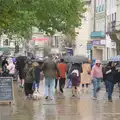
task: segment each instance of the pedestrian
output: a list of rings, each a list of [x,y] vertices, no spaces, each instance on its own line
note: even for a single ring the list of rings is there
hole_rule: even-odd
[[[49,53],[48,58],[44,63],[42,66],[42,68],[45,78],[45,97],[46,95],[45,99],[51,99],[52,100],[54,96],[54,88],[55,84],[56,72],[57,71],[59,77],[59,71],[56,64],[52,58],[52,55],[50,54]]]
[[[8,59],[9,66],[8,64],[7,67],[8,71],[9,69],[9,75],[12,77],[14,77],[16,71],[15,66],[15,64],[14,64],[12,59]]]
[[[56,73],[55,84],[55,91],[57,91],[57,86],[59,78],[57,72]]]
[[[35,77],[33,85],[33,90],[37,91],[38,92],[39,92],[40,82],[40,73],[41,71],[39,63],[35,62],[31,65],[33,65],[34,73],[35,71],[34,75],[35,73]]]
[[[60,73],[59,85],[60,93],[63,93],[63,89],[65,85],[66,75],[67,70],[67,66],[64,62],[64,59],[62,59],[61,58],[60,63],[59,62],[57,66]]]
[[[100,90],[100,84],[101,80],[103,77],[102,68],[100,60],[96,60],[95,64],[92,69],[91,73],[93,86],[93,99],[96,99],[97,97],[97,91]]]
[[[2,67],[2,76],[4,77],[8,77],[9,75],[9,70],[7,68],[8,64],[7,63],[3,65],[5,66]]]
[[[25,77],[24,70],[26,64],[26,60],[24,56],[21,56],[17,58],[16,61],[16,67],[19,73],[19,77],[21,82],[20,87],[23,88],[24,88],[24,81]]]
[[[91,68],[89,60],[87,63],[85,63],[82,65],[83,73],[81,73],[81,80],[82,88],[83,90],[85,86],[87,90],[88,89],[88,85],[91,83],[91,74],[90,76],[91,72]]]
[[[117,83],[118,82],[119,93],[120,91],[120,62],[116,67],[115,65],[116,71],[115,79]]]
[[[72,87],[72,97],[76,97],[77,93],[80,92],[79,89],[81,78],[81,73],[83,72],[82,69],[82,65],[78,63],[74,63],[73,65],[72,63],[71,69],[71,73]]]
[[[5,57],[2,62],[2,69],[5,65],[9,65],[6,57]]]
[[[25,75],[24,88],[24,90],[26,98],[28,98],[32,97],[33,91],[32,86],[33,88],[33,82],[35,78],[34,70],[32,66],[32,62],[29,61],[28,64],[26,64],[24,71]]]
[[[114,78],[115,78],[116,70],[112,63],[113,62],[109,62],[105,69],[105,74],[104,72],[105,76],[104,74],[104,79],[107,91],[108,91],[108,101],[112,102],[112,95],[114,87],[114,85],[116,82]]]
[[[72,63],[66,63],[67,65],[67,74],[66,72],[67,76],[66,74],[67,78],[66,82],[67,81],[66,85],[67,83],[67,88],[71,88],[72,87],[72,83],[71,74]]]

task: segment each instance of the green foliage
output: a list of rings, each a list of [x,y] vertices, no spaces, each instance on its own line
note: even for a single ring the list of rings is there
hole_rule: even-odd
[[[5,32],[13,34],[17,34],[22,36],[28,39],[29,37],[30,39],[32,25],[33,26],[39,28],[40,31],[46,32],[46,34],[50,34],[51,35],[55,33],[56,31],[61,32],[65,34],[74,34],[74,28],[80,26],[81,24],[81,17],[86,10],[84,6],[84,4],[82,0],[0,0],[0,33]]]

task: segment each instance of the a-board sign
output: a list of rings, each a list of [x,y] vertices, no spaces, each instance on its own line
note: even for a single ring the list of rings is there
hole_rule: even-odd
[[[0,102],[13,101],[13,78],[11,77],[0,77]]]

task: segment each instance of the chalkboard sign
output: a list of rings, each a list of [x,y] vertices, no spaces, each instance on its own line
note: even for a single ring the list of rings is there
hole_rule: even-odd
[[[11,77],[0,77],[0,102],[11,101],[13,100],[13,78]]]

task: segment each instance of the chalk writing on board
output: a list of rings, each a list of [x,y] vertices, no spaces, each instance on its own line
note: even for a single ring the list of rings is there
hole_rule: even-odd
[[[4,101],[13,100],[13,93],[12,89],[13,91],[13,87],[12,84],[13,86],[12,81],[13,83],[11,76],[10,78],[8,77],[0,77],[0,101]]]

